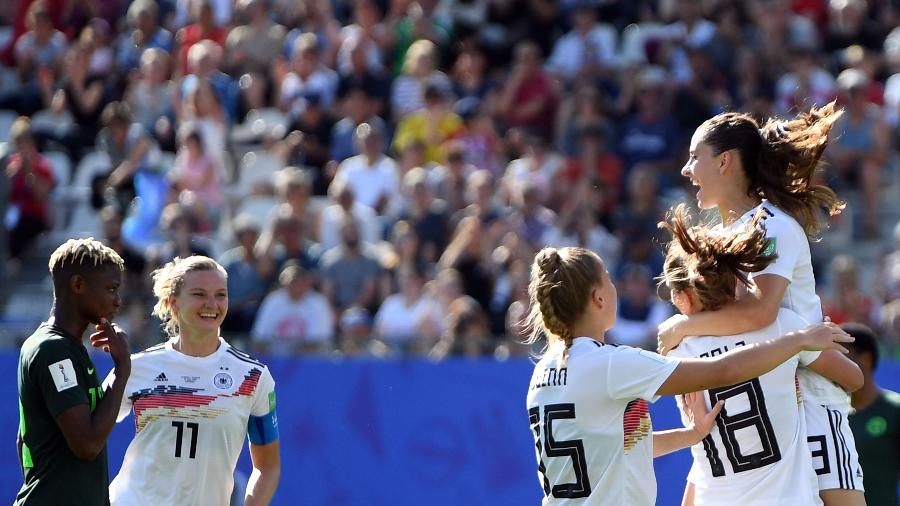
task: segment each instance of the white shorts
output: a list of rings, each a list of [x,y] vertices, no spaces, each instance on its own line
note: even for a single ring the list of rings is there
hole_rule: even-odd
[[[863,491],[863,473],[858,461],[858,456],[855,445],[855,441],[847,420],[846,410],[832,405],[821,405],[810,402],[803,403],[805,413],[809,448],[812,455],[812,462],[818,478],[819,490],[842,489]]]

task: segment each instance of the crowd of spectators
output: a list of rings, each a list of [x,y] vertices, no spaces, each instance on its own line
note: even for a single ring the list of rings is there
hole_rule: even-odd
[[[656,327],[673,309],[657,299],[654,279],[663,265],[657,223],[673,202],[692,200],[679,173],[691,132],[706,118],[726,109],[781,116],[837,98],[845,109],[822,176],[842,195],[856,196],[858,223],[851,240],[876,240],[891,224],[880,223],[884,189],[897,177],[894,162],[900,136],[900,4],[886,0],[121,0],[15,0],[0,8],[9,39],[0,80],[0,109],[16,114],[3,155],[10,275],[47,230],[68,230],[76,208],[88,209],[102,238],[123,255],[127,269],[123,323],[137,342],[150,345],[160,337],[148,311],[149,272],[173,257],[200,254],[216,257],[229,272],[230,310],[222,332],[268,352],[340,352],[348,354],[515,355],[532,351],[521,344],[530,261],[541,246],[586,246],[602,255],[620,290],[620,318],[610,340],[654,348]],[[892,343],[900,342],[900,225],[873,289],[861,288],[853,256],[820,259],[818,277],[826,310],[836,322],[850,319],[874,325]],[[54,163],[70,163],[74,173],[64,182]],[[86,182],[84,192],[62,191],[75,180]]]

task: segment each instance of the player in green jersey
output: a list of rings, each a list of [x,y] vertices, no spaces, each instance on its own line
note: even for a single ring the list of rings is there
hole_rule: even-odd
[[[18,454],[24,477],[24,483],[13,505],[95,506],[109,504],[106,440],[113,428],[131,366],[126,334],[110,322],[121,302],[118,292],[124,266],[119,254],[89,237],[67,241],[52,254],[49,263],[54,289],[54,300],[50,316],[22,345],[18,367],[18,380],[20,423],[18,438]],[[90,336],[91,344],[111,353],[117,379],[104,393],[98,375],[82,341],[85,330],[92,325],[96,331]]]

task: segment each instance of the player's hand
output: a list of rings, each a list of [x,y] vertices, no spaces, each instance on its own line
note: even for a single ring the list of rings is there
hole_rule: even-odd
[[[664,356],[670,351],[679,345],[685,336],[680,330],[682,323],[686,321],[688,317],[686,315],[678,314],[669,318],[658,325],[657,341],[658,343],[658,352]]]
[[[90,335],[90,340],[93,347],[100,348],[109,353],[114,363],[115,369],[126,369],[130,372],[130,353],[127,338],[127,334],[117,325],[103,318],[96,327],[96,332]]]
[[[704,396],[704,392],[694,392],[682,395],[682,410],[689,422],[686,427],[692,431],[696,437],[696,442],[700,441],[708,435],[712,428],[716,418],[724,406],[725,402],[721,400],[707,413]]]
[[[831,322],[828,322],[810,326],[795,333],[799,338],[803,350],[810,351],[822,351],[834,349],[846,354],[849,350],[840,344],[854,342],[855,338],[847,333],[837,325]]]

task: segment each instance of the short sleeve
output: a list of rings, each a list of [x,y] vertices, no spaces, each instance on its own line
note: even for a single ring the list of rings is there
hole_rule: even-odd
[[[803,351],[798,354],[799,362],[800,366],[807,367],[812,363],[816,361],[820,356],[822,352],[820,351]]]
[[[116,420],[118,424],[123,421],[128,415],[131,412],[133,403],[129,395],[129,384],[126,384],[125,390],[118,412]],[[105,395],[106,393],[111,387],[116,378],[114,368],[104,380],[102,384],[102,389]]]
[[[250,415],[258,417],[274,412],[276,407],[275,386],[274,380],[268,368],[264,367],[255,393]]]
[[[680,360],[663,356],[656,353],[629,347],[622,346],[617,348],[610,360],[606,382],[609,395],[615,399],[630,400],[639,398],[654,402],[658,397],[656,393],[660,387],[678,366]]]
[[[799,257],[804,248],[808,248],[807,239],[799,225],[794,226],[785,219],[773,218],[765,221],[766,233],[767,240],[777,257],[770,265],[763,270],[754,274],[753,277],[769,274],[775,274],[793,282],[793,273]]]
[[[40,390],[45,403],[50,413],[54,418],[62,412],[74,406],[91,403],[85,391],[84,377],[79,378],[76,368],[79,364],[74,361],[69,348],[66,344],[57,340],[49,340],[42,343],[29,368],[29,375]]]

